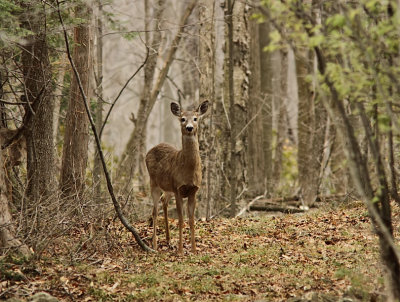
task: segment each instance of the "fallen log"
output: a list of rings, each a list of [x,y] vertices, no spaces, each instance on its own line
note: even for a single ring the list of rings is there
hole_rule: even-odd
[[[297,207],[280,205],[266,204],[254,204],[249,207],[250,211],[261,211],[276,212],[280,212],[288,214],[301,213],[306,212],[306,210]]]

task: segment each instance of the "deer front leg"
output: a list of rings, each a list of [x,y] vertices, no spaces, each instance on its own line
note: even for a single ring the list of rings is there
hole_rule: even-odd
[[[170,243],[170,235],[169,231],[168,212],[168,204],[172,196],[171,193],[164,193],[164,195],[162,198],[163,211],[164,213],[165,225],[166,239],[169,246]]]
[[[175,193],[176,202],[176,206],[178,215],[179,223],[178,221],[179,227],[179,240],[178,253],[179,255],[183,255],[183,240],[182,236],[183,230],[183,210],[182,206],[183,204],[183,200],[179,193],[177,193],[176,195]]]
[[[158,207],[158,203],[161,195],[161,191],[160,188],[153,186],[151,188],[151,193],[153,201],[153,211],[152,215],[153,221],[153,249],[157,250],[157,235],[156,233],[157,229],[157,225]]]
[[[196,205],[196,201],[195,194],[191,195],[189,195],[188,200],[188,213],[189,219],[191,246],[192,252],[194,253],[196,252],[195,235],[195,227],[194,214]]]

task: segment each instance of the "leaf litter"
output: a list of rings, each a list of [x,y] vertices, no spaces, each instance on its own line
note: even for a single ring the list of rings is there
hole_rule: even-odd
[[[188,228],[185,224],[185,237],[184,256],[177,256],[178,233],[177,221],[171,218],[171,246],[167,246],[162,221],[158,232],[159,250],[158,254],[146,254],[139,249],[134,240],[116,221],[107,227],[107,235],[100,238],[111,242],[104,242],[100,249],[99,241],[90,242],[75,253],[59,244],[48,250],[40,260],[20,263],[6,257],[0,258],[0,299],[15,297],[23,298],[44,290],[62,301],[218,301],[232,300],[245,301],[263,300],[268,301],[284,301],[296,297],[306,297],[316,293],[327,294],[333,297],[342,297],[351,294],[360,300],[378,299],[384,290],[377,238],[373,233],[368,215],[361,202],[349,206],[331,207],[300,214],[233,219],[216,219],[209,222],[201,221],[196,222],[196,239],[198,251],[195,255],[190,252]],[[64,242],[86,241],[88,234],[83,229],[63,238]],[[136,224],[143,238],[150,242],[152,231],[146,222],[141,222]],[[393,205],[394,234],[398,236],[400,210]]]

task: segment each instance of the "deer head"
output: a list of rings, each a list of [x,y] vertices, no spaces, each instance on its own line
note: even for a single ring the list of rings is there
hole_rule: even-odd
[[[191,136],[197,136],[198,123],[200,118],[207,112],[209,105],[209,101],[207,100],[200,104],[196,110],[192,111],[182,111],[180,105],[174,102],[171,103],[171,111],[174,115],[178,117],[180,121],[182,135]]]

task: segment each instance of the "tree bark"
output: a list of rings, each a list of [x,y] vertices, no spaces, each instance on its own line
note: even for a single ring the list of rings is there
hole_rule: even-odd
[[[96,129],[99,134],[103,124],[103,20],[102,22],[103,14],[103,5],[101,1],[98,1],[98,15],[96,18],[96,59],[96,75],[95,79],[96,83],[96,88],[95,90],[97,98],[97,104],[95,118]],[[95,154],[93,172],[94,193],[96,200],[101,201],[102,185],[102,166],[99,153],[96,148]]]
[[[274,152],[272,179],[273,188],[278,188],[279,186],[282,172],[283,152],[283,147],[287,138],[287,133],[288,129],[287,124],[288,123],[287,110],[288,82],[288,49],[282,49],[280,53],[280,62],[281,66],[280,79],[280,92],[278,112],[277,125],[277,131],[276,144]]]
[[[8,123],[7,122],[7,118],[5,105],[4,103],[0,103],[0,128],[7,128]],[[0,71],[0,99],[3,100],[4,92],[3,85],[4,87],[5,83],[3,77],[3,73],[1,69]]]
[[[262,194],[266,191],[266,181],[265,160],[264,153],[269,151],[270,148],[265,149],[265,144],[263,147],[264,135],[263,118],[262,111],[266,111],[264,108],[266,99],[260,97],[261,93],[261,62],[259,26],[257,22],[249,17],[248,16],[249,51],[249,68],[250,72],[249,79],[249,92],[247,110],[248,132],[248,142],[246,150],[248,167],[248,178],[249,190],[246,194],[253,197]],[[256,10],[250,10],[247,14],[250,16],[254,14]],[[266,173],[270,173],[268,169]]]
[[[85,185],[85,175],[88,157],[89,123],[85,110],[84,103],[75,75],[74,75],[71,81],[70,96],[66,118],[64,142],[60,184],[61,189],[64,196],[78,198],[82,196]],[[83,23],[74,28],[74,37],[75,45],[73,53],[73,59],[76,66],[86,95],[89,95],[90,75],[91,70],[90,65],[91,60],[89,15],[91,15],[89,8],[82,4],[77,8],[76,15],[84,20]]]
[[[249,88],[249,76],[250,72],[249,65],[249,38],[247,25],[248,23],[248,9],[245,3],[226,0],[225,5],[226,37],[226,43],[225,64],[224,69],[226,74],[224,97],[229,107],[229,157],[229,162],[228,177],[230,188],[230,213],[231,217],[235,217],[238,207],[238,203],[247,189],[247,170],[245,150],[247,133],[246,128],[247,107]]]
[[[202,188],[199,195],[199,207],[201,207],[200,215],[205,215],[208,220],[212,216],[211,212],[215,207],[215,202],[218,197],[217,195],[219,184],[218,179],[216,165],[211,163],[216,163],[216,152],[215,127],[212,122],[215,114],[215,40],[214,29],[214,14],[215,0],[203,0],[199,2],[199,21],[200,25],[199,32],[199,68],[200,72],[199,83],[199,101],[200,103],[206,100],[212,101],[208,116],[204,117],[199,134],[199,143],[202,162],[203,173]]]
[[[308,50],[297,54],[296,61],[296,66],[299,92],[298,135],[298,157],[299,179],[301,194],[304,205],[310,206],[315,202],[318,192],[320,183],[321,167],[324,149],[324,143],[326,124],[326,112],[321,101],[317,100],[318,96],[313,89],[312,84],[306,80],[307,75],[314,74],[314,57]]]
[[[56,82],[56,87],[54,91],[54,102],[53,125],[53,137],[54,145],[56,146],[59,133],[59,121],[61,104],[62,96],[62,91],[64,87],[64,81],[67,70],[67,63],[68,61],[65,55],[63,55],[60,60],[61,62],[60,64]]]
[[[24,127],[24,135],[26,139],[27,153],[27,196],[33,202],[37,202],[41,199],[49,198],[55,191],[55,163],[53,133],[54,100],[50,95],[52,87],[50,64],[46,39],[46,21],[44,9],[40,8],[35,16],[32,17],[31,12],[32,7],[28,3],[25,8],[27,12],[22,15],[22,26],[34,33],[26,38],[27,42],[23,49],[21,58],[22,62],[22,69],[24,80],[25,98],[31,105],[25,106],[25,111],[30,117]]]
[[[269,45],[270,41],[269,37],[270,29],[270,25],[268,21],[259,24],[259,40],[260,62],[260,91],[263,104],[262,116],[263,138],[262,143],[264,159],[263,162],[264,175],[266,183],[266,189],[267,195],[271,195],[277,181],[273,178],[272,169],[273,165],[272,156],[272,132],[273,128],[272,113],[273,108],[272,87],[272,77],[273,69],[272,71],[271,53],[264,50],[265,47]]]

